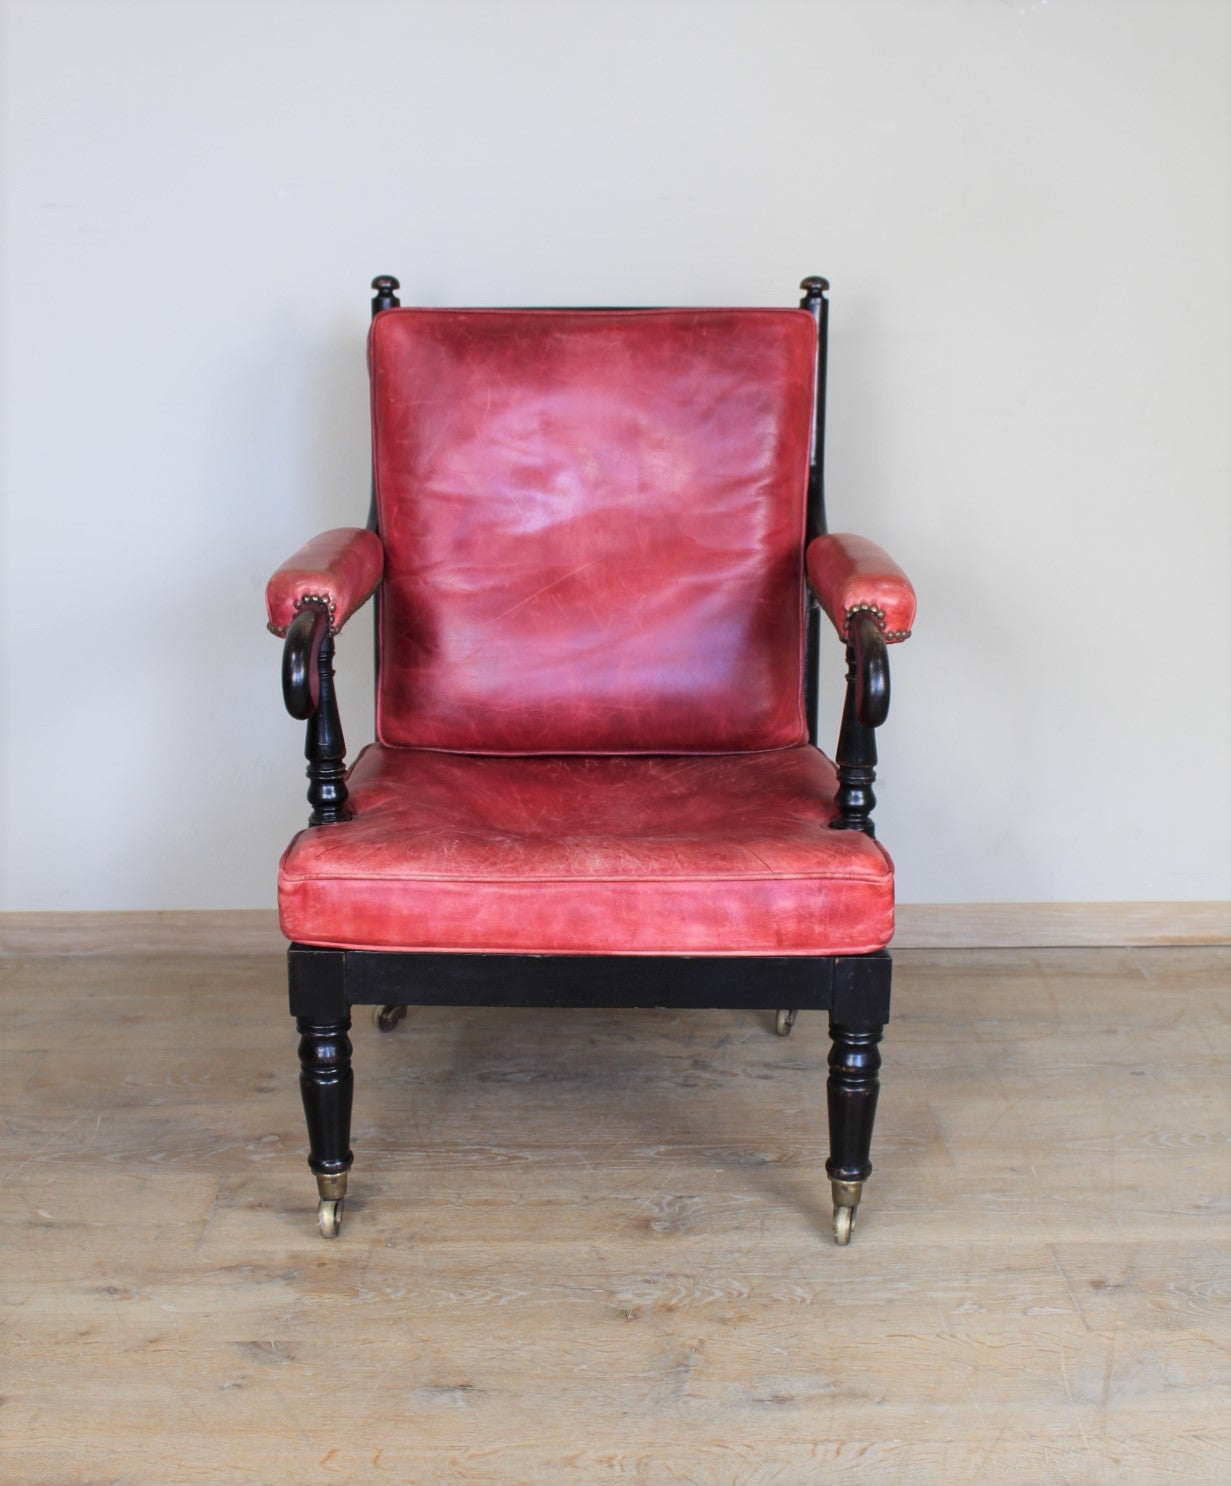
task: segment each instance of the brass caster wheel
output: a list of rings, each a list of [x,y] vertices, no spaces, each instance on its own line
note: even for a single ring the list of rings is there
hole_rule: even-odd
[[[318,1208],[318,1225],[322,1238],[333,1239],[339,1235],[344,1207],[344,1199],[321,1199]]]
[[[845,1246],[850,1243],[854,1221],[862,1193],[863,1180],[856,1181],[833,1179],[830,1184],[834,1204],[833,1229],[835,1243],[840,1246]]]
[[[793,1026],[797,1015],[797,1010],[778,1010],[776,1017],[776,1034],[784,1037],[790,1035]]]
[[[374,1006],[372,1010],[372,1022],[381,1032],[390,1032],[406,1015],[407,1009],[405,1005],[390,1004],[382,1006]]]

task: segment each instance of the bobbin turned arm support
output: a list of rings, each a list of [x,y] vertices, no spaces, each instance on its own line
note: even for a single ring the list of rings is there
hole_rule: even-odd
[[[847,688],[836,758],[839,776],[837,828],[860,830],[871,836],[876,833],[871,817],[875,802],[873,787],[877,755],[874,731],[887,717],[890,695],[887,645],[908,638],[916,613],[915,593],[905,574],[881,548],[861,537],[845,534],[828,534],[815,538],[807,547],[806,564],[809,586],[847,645]]]
[[[310,824],[315,826],[335,823],[348,818],[344,739],[334,687],[334,636],[349,616],[369,598],[381,580],[384,550],[377,534],[367,530],[346,528],[328,532],[311,542],[280,567],[268,583],[266,594],[270,630],[285,637],[282,672],[283,699],[291,716],[307,722],[305,754],[308,761]]]

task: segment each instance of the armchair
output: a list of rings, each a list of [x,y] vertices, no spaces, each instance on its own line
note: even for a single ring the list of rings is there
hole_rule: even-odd
[[[266,591],[270,630],[284,637],[283,692],[290,715],[306,721],[310,821],[280,861],[279,893],[321,1234],[338,1236],[350,1167],[351,1007],[371,1004],[378,1027],[390,1031],[410,1004],[639,1007],[737,1007],[773,1011],[784,1036],[801,1008],[829,1013],[829,1160],[836,1242],[846,1244],[867,1176],[884,1024],[889,1014],[894,871],[873,830],[875,733],[890,703],[887,646],[908,637],[916,601],[903,572],[878,548],[858,537],[826,534],[822,484],[828,283],[806,278],[799,309],[429,310],[399,307],[396,279],[377,278],[370,343],[375,478],[369,528],[332,530],[302,549],[275,573]],[[373,594],[376,598],[376,737],[348,770],[333,680],[334,634]],[[819,751],[816,664],[822,610],[847,643],[847,692],[834,763]]]

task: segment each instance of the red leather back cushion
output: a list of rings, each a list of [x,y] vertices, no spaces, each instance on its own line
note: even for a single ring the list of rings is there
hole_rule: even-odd
[[[631,753],[722,752],[788,746],[802,741],[802,557],[815,347],[812,316],[797,310],[510,311],[394,309],[376,316],[370,341],[379,526],[386,550],[377,726],[384,743],[484,753]]]

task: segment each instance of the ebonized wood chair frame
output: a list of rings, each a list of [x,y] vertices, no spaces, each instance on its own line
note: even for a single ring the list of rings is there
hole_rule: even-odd
[[[834,1201],[834,1236],[846,1244],[864,1183],[871,1172],[870,1149],[878,1092],[881,1035],[889,1018],[891,959],[885,951],[859,955],[751,957],[491,954],[365,951],[291,943],[288,952],[290,1013],[297,1019],[302,1092],[309,1140],[308,1164],[318,1180],[321,1232],[336,1237],[353,1156],[349,1145],[353,1080],[350,1033],[352,1007],[427,1005],[620,1008],[732,1008],[779,1012],[779,1030],[790,1030],[780,1008],[827,1011],[832,1042],[827,1090],[830,1152],[826,1165]],[[321,829],[348,817],[344,740],[333,681],[334,645],[325,608],[309,605],[295,618],[286,635],[283,664],[283,696],[290,715],[307,722],[309,825]],[[839,778],[837,828],[874,833],[875,728],[886,718],[890,699],[885,638],[870,614],[859,613],[848,624],[846,695],[836,756]],[[828,284],[822,277],[804,279],[802,303],[818,324],[818,367],[807,505],[807,540],[826,531],[823,483]],[[805,704],[810,742],[816,744],[819,726],[818,663],[821,609],[810,592],[806,598]],[[372,313],[398,306],[396,279],[383,275],[373,281]],[[378,531],[374,493],[368,527]]]

